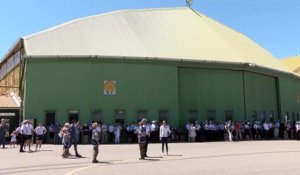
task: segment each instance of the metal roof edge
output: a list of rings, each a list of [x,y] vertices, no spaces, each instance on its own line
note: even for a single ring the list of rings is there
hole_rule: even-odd
[[[245,62],[232,62],[213,60],[215,61],[203,59],[193,59],[173,58],[169,58],[153,57],[149,57],[129,56],[118,56],[106,55],[108,56],[102,55],[30,55],[24,57],[28,59],[33,58],[33,59],[54,58],[61,58],[68,59],[85,58],[87,57],[93,59],[107,59],[136,60],[151,60],[177,62],[185,62],[206,63],[224,64],[235,65],[242,65],[250,67],[255,67],[268,70],[271,71],[280,73],[294,76],[298,78],[300,78],[300,76],[291,71],[289,72],[272,68],[259,65],[255,63]]]
[[[6,53],[2,58],[0,61],[0,65],[5,61],[12,55],[15,50],[17,50],[18,46],[22,45],[23,41],[23,38],[19,38],[12,46]]]

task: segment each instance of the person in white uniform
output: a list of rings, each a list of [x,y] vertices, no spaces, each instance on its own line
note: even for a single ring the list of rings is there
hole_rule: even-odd
[[[36,140],[36,147],[35,151],[37,151],[39,147],[39,150],[41,150],[41,146],[44,138],[44,136],[47,131],[45,127],[41,125],[43,124],[39,123],[39,125],[35,128]]]

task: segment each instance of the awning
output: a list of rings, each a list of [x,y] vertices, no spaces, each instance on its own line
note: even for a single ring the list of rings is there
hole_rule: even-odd
[[[0,113],[0,117],[12,117],[16,116],[15,113]]]

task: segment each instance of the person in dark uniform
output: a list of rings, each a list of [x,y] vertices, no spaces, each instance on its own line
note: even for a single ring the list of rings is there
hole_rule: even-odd
[[[5,138],[7,130],[6,124],[4,119],[1,119],[0,128],[0,144],[2,144],[2,147],[5,148]]]
[[[146,124],[147,120],[145,119],[143,119],[139,124],[138,133],[137,131],[138,136],[138,140],[140,152],[140,160],[144,160],[146,156],[146,137],[147,133],[146,128]]]
[[[200,124],[197,122],[199,121],[195,121],[196,135],[196,142],[200,142],[200,138],[201,128]]]
[[[146,128],[146,142],[145,153],[145,157],[148,157],[147,153],[148,151],[148,146],[150,138],[151,125],[148,123],[146,119],[144,119],[145,123],[144,124]]]

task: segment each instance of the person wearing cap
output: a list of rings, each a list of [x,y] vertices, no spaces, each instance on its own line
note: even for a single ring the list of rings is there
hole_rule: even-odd
[[[70,127],[69,123],[65,123],[65,124],[61,131],[60,130],[60,135],[62,136],[63,152],[61,156],[64,158],[68,158],[69,154],[69,150],[71,143],[71,138],[69,129]]]
[[[165,120],[163,120],[162,122],[162,126],[161,124],[160,129],[159,136],[162,143],[162,154],[165,155],[164,152],[164,144],[166,147],[166,155],[168,155],[168,139],[169,135],[171,132],[169,126],[167,125]]]
[[[96,122],[92,124],[92,137],[93,153],[93,158],[92,163],[99,163],[99,160],[98,162],[97,158],[99,151],[99,137],[100,139],[99,133],[100,133],[97,128],[98,127],[98,123]]]
[[[139,146],[140,152],[140,160],[144,160],[146,156],[146,137],[147,133],[146,128],[146,124],[147,120],[145,119],[143,119],[139,124],[138,133],[137,131],[138,139]]]

